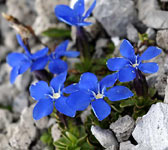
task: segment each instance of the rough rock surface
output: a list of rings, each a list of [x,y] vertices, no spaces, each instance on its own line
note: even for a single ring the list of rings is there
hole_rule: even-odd
[[[61,134],[61,132],[59,128],[58,129],[58,124],[55,123],[52,127],[51,130],[51,134],[54,141],[56,141],[60,138]]]
[[[167,103],[168,105],[168,77],[167,79],[167,85],[165,89],[165,92],[164,103]]]
[[[116,139],[111,131],[107,129],[101,129],[100,127],[96,126],[92,126],[91,129],[92,134],[93,134],[103,147],[106,148],[113,147],[117,149],[118,147],[118,143]]]
[[[13,118],[12,115],[8,110],[4,109],[0,109],[0,130],[5,130],[10,123],[11,123]]]
[[[151,148],[153,150],[164,150],[168,149],[168,128],[167,124],[168,120],[168,104],[160,103],[156,103],[158,104],[153,104],[147,114],[145,115],[139,120],[137,122],[135,129],[132,134],[137,143],[143,146]]]
[[[129,23],[131,23],[136,22],[137,18],[137,13],[135,9],[134,2],[131,0],[106,0],[106,2],[103,1],[105,0],[98,0],[97,3],[95,10],[94,8],[93,14],[95,17],[102,25],[108,34],[113,37],[116,36],[125,36],[126,34],[126,28]]]
[[[37,128],[42,130],[43,129],[47,128],[48,122],[49,121],[48,117],[44,117],[39,120],[35,121],[35,124]]]
[[[138,0],[139,19],[146,25],[149,27],[157,29],[164,29],[168,28],[168,12],[166,11],[164,11],[160,10],[160,7],[157,0]]]
[[[18,124],[13,128],[14,130],[9,140],[11,147],[15,149],[24,150],[28,150],[30,145],[35,139],[37,134],[37,130],[34,124],[34,121],[32,117],[33,106],[29,107],[28,109],[28,107],[23,110],[21,115],[19,124]]]
[[[138,31],[132,24],[128,24],[126,30],[127,28],[127,38],[132,42],[137,43],[139,39],[138,32]]]
[[[120,143],[120,149],[118,150],[133,150],[135,146],[136,145],[134,145],[129,141],[124,142]]]
[[[167,29],[165,30],[158,30],[156,37],[156,41],[158,46],[166,50],[168,50],[168,30]]]
[[[0,134],[0,150],[13,150],[13,148],[11,148],[8,142],[8,138],[4,135],[2,134]]]
[[[149,39],[151,40],[155,40],[156,36],[156,31],[154,29],[150,28],[149,27],[146,31],[146,35],[147,34]]]
[[[116,122],[112,123],[111,122],[110,129],[112,129],[116,136],[118,141],[121,142],[128,140],[128,139],[131,135],[131,134],[134,129],[135,122],[134,121],[130,116],[126,115],[126,116],[119,118]]]

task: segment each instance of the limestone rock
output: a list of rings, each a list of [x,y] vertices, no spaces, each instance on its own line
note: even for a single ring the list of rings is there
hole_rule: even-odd
[[[139,19],[146,25],[149,27],[156,29],[164,29],[168,28],[168,19],[167,21],[168,16],[168,12],[166,11],[164,11],[160,10],[160,8],[159,4],[157,0],[138,0]]]
[[[136,146],[134,145],[129,141],[127,141],[125,142],[120,143],[120,149],[118,150],[134,150],[132,149]]]
[[[166,50],[168,50],[168,30],[158,30],[156,37],[156,41],[158,46]]]
[[[122,142],[128,140],[131,135],[133,130],[134,130],[134,125],[135,125],[134,121],[130,116],[126,115],[126,116],[119,118],[116,122],[112,123],[111,122],[110,129],[112,129],[116,136],[119,142]]]
[[[56,141],[60,138],[61,134],[61,132],[59,128],[58,129],[58,124],[55,123],[52,127],[51,130],[51,134],[54,141]]]
[[[168,128],[167,124],[168,120],[168,104],[160,103],[156,103],[158,104],[153,104],[147,114],[142,117],[142,119],[138,120],[136,125],[135,129],[132,134],[137,143],[143,146],[147,147],[152,150],[164,150],[168,149]]]
[[[92,125],[91,130],[92,133],[95,137],[100,143],[104,148],[115,147],[117,150],[118,146],[118,143],[116,139],[111,131],[107,129],[101,129],[101,128],[97,126],[93,126]]]
[[[127,28],[127,38],[132,42],[137,43],[139,39],[138,32],[138,31],[132,24],[128,24],[126,30]]]
[[[137,21],[137,13],[135,9],[134,2],[131,0],[106,0],[106,2],[103,1],[105,0],[101,0],[97,1],[96,7],[93,12],[94,17],[99,21],[108,34],[108,35],[112,37],[115,36],[125,36],[126,34],[126,28],[129,23],[133,23]]]

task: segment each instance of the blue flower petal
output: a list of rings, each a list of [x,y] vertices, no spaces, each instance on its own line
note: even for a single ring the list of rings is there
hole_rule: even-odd
[[[96,100],[91,103],[93,111],[94,111],[94,113],[98,119],[99,120],[101,121],[107,117],[111,112],[111,107],[102,99],[98,99]]]
[[[67,40],[63,42],[58,45],[55,50],[55,56],[56,58],[60,58],[62,55],[63,57],[63,55],[66,50],[68,46],[69,40]]]
[[[101,91],[109,87],[113,86],[116,81],[117,81],[118,77],[118,73],[119,72],[108,75],[105,77],[100,81],[100,85]]]
[[[119,71],[119,81],[122,82],[128,82],[133,80],[136,76],[136,72],[135,68],[131,67],[126,67],[122,69]]]
[[[31,58],[35,60],[36,59],[46,56],[48,52],[49,48],[47,47],[46,47],[42,49],[33,54],[32,54]]]
[[[162,50],[156,47],[152,46],[151,45],[148,49],[147,47],[147,51],[146,49],[145,52],[140,56],[140,60],[149,60],[159,55],[162,51]]]
[[[69,94],[79,91],[79,85],[77,83],[73,83],[75,84],[72,84],[68,86],[63,89],[63,92]]]
[[[12,68],[12,70],[10,74],[10,81],[12,85],[14,83],[16,78],[19,74],[19,66],[15,66],[17,67]]]
[[[82,111],[86,109],[90,103],[91,101],[91,97],[89,95],[82,91],[77,91],[79,92],[75,92],[70,95],[67,99],[67,103],[69,106],[70,107],[75,110],[80,111]]]
[[[121,99],[126,99],[133,96],[133,93],[127,88],[123,86],[115,86],[109,90],[105,93],[105,97],[106,96],[110,99],[108,100],[114,101],[123,100]]]
[[[48,97],[49,94],[52,94],[51,88],[49,87],[47,83],[43,81],[40,81],[35,84],[32,84],[29,89],[31,97],[32,97],[36,100],[44,99]]]
[[[65,73],[62,73],[58,75],[51,80],[50,85],[54,90],[55,93],[58,93],[61,89],[63,86],[66,79],[67,73],[68,72],[63,72]]]
[[[94,0],[94,1],[90,7],[87,11],[84,17],[84,19],[88,17],[89,17],[96,5],[96,0]]]
[[[80,52],[74,51],[68,51],[66,52],[65,52],[63,56],[65,56],[71,58],[78,57],[80,54]]]
[[[62,60],[58,59],[55,60],[50,62],[48,67],[51,73],[58,74],[62,73],[68,70],[68,66],[66,62]]]
[[[92,24],[91,22],[80,22],[76,24],[79,26],[88,26]]]
[[[14,53],[10,53],[7,57],[7,62],[10,66],[14,67],[20,64],[21,61],[25,59],[26,56],[25,55],[21,53],[13,52]]]
[[[112,71],[117,71],[124,67],[126,65],[130,63],[129,61],[123,58],[121,58],[117,57],[119,58],[114,58],[108,59],[107,64],[108,69]]]
[[[20,63],[19,74],[22,74],[27,71],[30,67],[32,63],[28,60],[24,60]]]
[[[78,21],[77,19],[77,15],[69,6],[65,5],[57,5],[55,8],[55,14],[57,18],[61,21],[66,23],[70,25],[76,25]]]
[[[27,47],[22,40],[21,36],[18,34],[16,35],[17,39],[17,40],[20,45],[26,52],[29,56],[31,55],[28,48]]]
[[[151,62],[147,62],[149,63],[141,63],[138,68],[143,72],[146,73],[156,73],[158,71],[159,67],[157,63]]]
[[[130,60],[134,63],[135,59],[135,54],[134,49],[130,42],[127,40],[123,40],[123,41],[120,47],[120,52],[122,56]]]
[[[52,99],[40,99],[35,106],[33,110],[33,118],[36,120],[42,119],[41,118],[51,114],[53,111],[53,104]]]
[[[79,88],[84,90],[97,92],[98,85],[98,81],[96,75],[95,75],[92,73],[86,72],[88,73],[83,73],[80,78],[79,84]]]
[[[85,10],[84,0],[78,0],[75,4],[73,8],[73,9],[78,16],[81,17],[82,17],[83,14]]]
[[[46,56],[35,60],[32,65],[31,67],[31,71],[40,70],[44,69],[48,62],[48,56]]]
[[[67,98],[63,96],[60,97],[60,98],[55,101],[55,106],[57,110],[65,115],[72,117],[74,117],[76,113],[76,110],[73,109],[67,105]]]

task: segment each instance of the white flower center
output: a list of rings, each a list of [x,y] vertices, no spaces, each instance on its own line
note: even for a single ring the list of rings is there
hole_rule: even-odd
[[[136,63],[131,65],[134,67],[135,68],[139,65]]]
[[[105,96],[103,94],[97,93],[99,94],[95,95],[95,98],[97,99],[101,99]]]
[[[58,99],[60,97],[60,93],[53,93],[53,96],[51,96],[55,99]]]

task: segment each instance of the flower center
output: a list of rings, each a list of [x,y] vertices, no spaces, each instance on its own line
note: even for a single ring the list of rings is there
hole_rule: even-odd
[[[136,63],[131,65],[134,67],[135,68],[139,65]]]
[[[105,96],[103,94],[97,93],[99,94],[95,95],[95,98],[97,99],[101,99]]]
[[[60,97],[60,93],[53,93],[53,96],[51,96],[55,99],[58,99]]]

